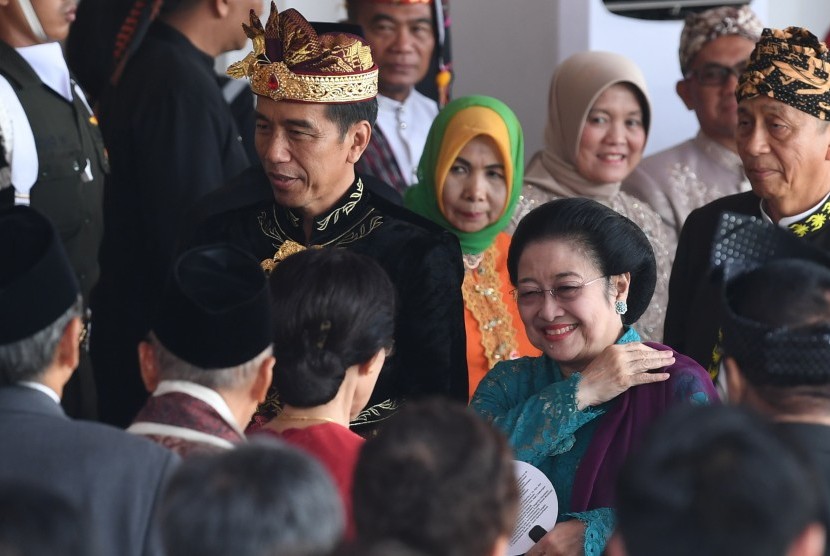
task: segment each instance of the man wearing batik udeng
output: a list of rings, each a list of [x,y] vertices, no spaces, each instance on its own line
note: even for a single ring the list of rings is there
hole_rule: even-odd
[[[679,234],[690,211],[722,197],[751,190],[736,148],[737,104],[734,93],[738,80],[761,33],[763,26],[755,13],[747,5],[739,7],[721,6],[687,16],[680,40],[679,59],[683,78],[675,84],[677,93],[687,108],[694,111],[700,127],[696,136],[644,159],[623,183],[622,190],[647,203],[658,213],[673,235]]]
[[[736,93],[739,105],[736,144],[753,191],[725,197],[691,212],[681,234],[671,279],[664,340],[679,351],[688,354],[716,375],[720,355],[712,350],[718,339],[719,316],[717,291],[708,279],[709,253],[719,216],[724,210],[761,217],[787,230],[824,250],[830,250],[830,156],[830,59],[826,46],[806,29],[791,27],[784,30],[765,29],[751,56],[748,68],[741,76]]]
[[[389,275],[396,289],[399,302],[395,332],[395,355],[388,359],[367,409],[358,418],[356,423],[368,429],[389,416],[403,400],[436,393],[467,401],[467,376],[461,283],[463,276],[460,248],[455,237],[417,216],[376,196],[372,188],[389,186],[355,173],[354,166],[369,142],[377,110],[377,70],[368,47],[357,36],[340,33],[318,34],[296,9],[277,14],[274,4],[265,29],[255,16],[246,31],[254,42],[255,50],[242,61],[231,66],[230,75],[249,78],[257,99],[256,147],[262,164],[248,170],[224,188],[209,196],[195,208],[184,244],[230,241],[254,254],[268,270],[292,253],[309,247],[324,246],[347,248],[374,258]]]

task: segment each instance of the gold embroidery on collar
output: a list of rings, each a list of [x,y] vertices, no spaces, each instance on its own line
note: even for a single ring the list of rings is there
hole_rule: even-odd
[[[496,246],[492,245],[484,253],[483,259],[475,270],[466,270],[462,286],[462,292],[465,306],[470,310],[479,327],[482,338],[481,342],[490,368],[500,361],[514,359],[518,354],[518,345],[511,315],[507,308],[500,290],[500,280],[495,268]]]
[[[330,223],[337,224],[341,214],[348,216],[363,196],[363,185],[362,180],[358,178],[356,186],[356,190],[349,195],[349,200],[343,205],[335,209],[324,218],[318,221],[316,229],[321,232],[326,230],[329,224]]]
[[[258,215],[257,220],[261,230],[264,235],[274,240],[275,240],[275,245],[282,244],[287,238],[281,230],[275,213],[276,205],[272,209],[272,214],[270,218],[267,211],[263,211]]]
[[[818,211],[798,222],[789,225],[788,228],[797,236],[802,238],[809,234],[814,233],[822,229],[830,216],[830,201],[826,201]]]
[[[383,224],[383,215],[376,215],[370,218],[369,217],[374,210],[372,210],[360,223],[359,227],[350,230],[337,238],[336,243],[336,247],[344,247],[368,236],[373,231]]]
[[[384,420],[392,415],[400,406],[399,400],[388,399],[364,409],[357,415],[355,419],[351,421],[350,426],[357,426]]]

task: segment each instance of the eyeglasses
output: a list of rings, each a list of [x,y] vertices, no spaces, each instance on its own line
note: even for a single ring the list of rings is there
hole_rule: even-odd
[[[727,83],[730,76],[733,75],[737,78],[740,78],[741,74],[747,69],[747,62],[742,62],[732,67],[713,63],[707,64],[698,69],[689,71],[685,76],[687,79],[696,78],[701,85],[708,86],[721,86]]]
[[[548,293],[555,299],[561,302],[563,301],[567,302],[576,300],[580,295],[584,287],[606,277],[607,276],[600,276],[596,278],[576,285],[564,285],[554,288],[549,289],[531,288],[518,288],[511,290],[511,293],[518,304],[524,306],[536,306],[541,304],[544,300],[545,294]]]

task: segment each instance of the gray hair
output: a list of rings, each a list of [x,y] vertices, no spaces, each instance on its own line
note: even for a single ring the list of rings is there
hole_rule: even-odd
[[[192,382],[211,389],[234,389],[251,381],[264,360],[272,355],[272,349],[270,345],[251,360],[242,364],[233,367],[213,369],[207,369],[188,363],[169,351],[151,331],[148,340],[154,349],[159,371],[159,380],[179,380]]]
[[[35,381],[41,378],[54,359],[57,347],[69,323],[82,315],[83,307],[82,297],[78,296],[77,301],[52,323],[30,336],[12,343],[0,345],[0,386],[7,386],[23,381]]]

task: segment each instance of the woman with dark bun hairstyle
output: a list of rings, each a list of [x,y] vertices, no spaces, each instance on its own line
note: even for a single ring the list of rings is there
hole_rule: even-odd
[[[600,555],[614,525],[613,496],[617,473],[631,446],[639,440],[644,429],[670,407],[680,403],[709,403],[717,398],[711,379],[697,363],[665,346],[643,341],[633,326],[649,305],[656,282],[655,257],[649,240],[634,222],[596,201],[577,197],[550,201],[529,212],[515,230],[508,253],[507,265],[519,313],[529,339],[544,355],[499,363],[484,378],[472,398],[471,407],[507,434],[518,459],[536,466],[550,478],[557,492],[560,522],[527,553],[532,556],[546,553]]]
[[[393,342],[395,303],[394,289],[384,270],[371,258],[343,249],[324,248],[306,250],[291,256],[279,264],[269,278],[273,304],[275,365],[273,384],[282,403],[282,412],[255,432],[276,436],[307,451],[316,457],[328,468],[343,498],[348,520],[346,537],[352,539],[354,531],[351,498],[352,477],[358,454],[364,439],[349,430],[349,424],[366,405]]]

